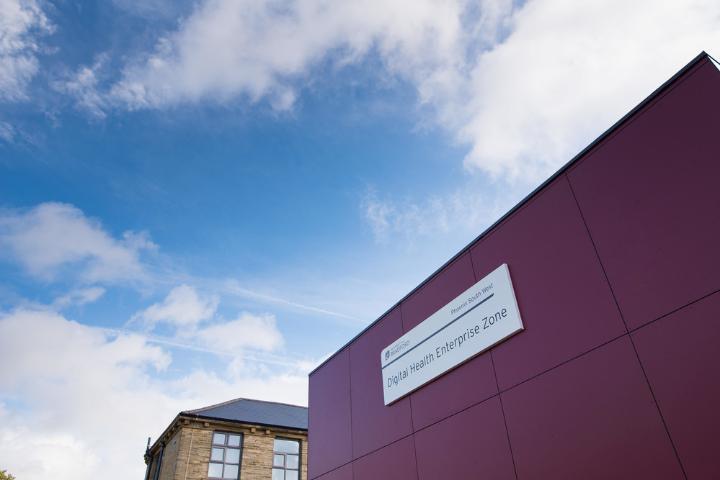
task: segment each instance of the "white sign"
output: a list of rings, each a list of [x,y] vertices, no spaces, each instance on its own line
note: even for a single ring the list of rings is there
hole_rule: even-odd
[[[503,264],[495,270],[380,352],[385,406],[391,403],[523,329],[523,325],[518,308],[507,265]]]

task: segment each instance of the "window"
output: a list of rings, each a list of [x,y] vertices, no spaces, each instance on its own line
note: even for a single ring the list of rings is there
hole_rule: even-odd
[[[213,479],[230,479],[237,480],[239,477],[239,473],[241,454],[241,435],[222,432],[214,432],[212,439],[211,453],[208,471],[208,478]]]
[[[300,480],[300,441],[295,440],[276,438],[274,442],[273,464],[272,475],[272,480]]]

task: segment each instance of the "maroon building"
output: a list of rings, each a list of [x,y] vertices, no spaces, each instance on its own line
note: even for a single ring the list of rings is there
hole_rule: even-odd
[[[327,480],[540,479],[720,479],[720,152],[720,71],[704,52],[529,196],[311,374],[309,400],[309,478]],[[383,399],[381,356],[383,350],[502,264],[507,263],[524,329],[387,406]]]

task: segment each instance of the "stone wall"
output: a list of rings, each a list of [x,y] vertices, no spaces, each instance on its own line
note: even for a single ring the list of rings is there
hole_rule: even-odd
[[[175,469],[178,455],[178,449],[180,442],[180,433],[179,431],[172,435],[170,440],[165,446],[159,478],[159,480],[174,480]]]
[[[207,480],[213,431],[218,431],[243,434],[240,473],[240,480],[270,480],[273,454],[273,442],[276,437],[296,439],[301,440],[301,480],[307,480],[307,433],[302,431],[263,427],[225,422],[198,421],[180,417],[166,433],[170,439],[166,446],[159,480]]]

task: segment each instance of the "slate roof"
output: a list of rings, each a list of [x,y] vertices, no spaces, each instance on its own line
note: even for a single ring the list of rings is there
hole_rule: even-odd
[[[193,410],[182,411],[181,415],[203,418],[234,421],[258,425],[282,427],[304,430],[308,430],[308,409],[305,407],[274,402],[239,398],[218,404]]]

